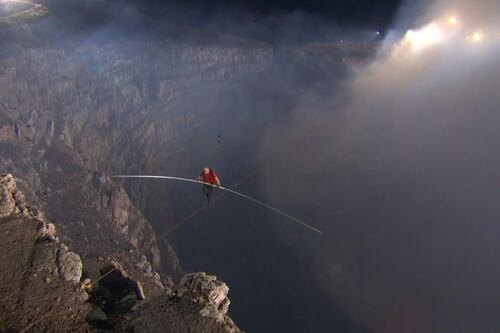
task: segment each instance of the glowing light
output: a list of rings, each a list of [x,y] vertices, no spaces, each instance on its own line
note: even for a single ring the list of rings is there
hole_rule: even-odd
[[[479,32],[475,32],[472,36],[472,40],[475,42],[479,42],[481,41],[483,37],[481,33]]]
[[[444,37],[443,33],[439,27],[435,24],[431,24],[417,31],[411,30],[408,31],[405,36],[405,40],[409,43],[415,48],[418,49],[429,46],[434,45],[440,42]]]
[[[468,36],[467,35],[467,39],[473,42],[474,43],[478,43],[482,41],[483,39],[483,34],[480,32],[476,32],[472,34]]]
[[[453,16],[451,17],[450,17],[448,21],[451,25],[455,25],[459,24],[460,21],[458,17],[457,16]]]

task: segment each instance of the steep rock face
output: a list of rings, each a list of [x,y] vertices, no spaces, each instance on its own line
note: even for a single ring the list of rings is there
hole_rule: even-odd
[[[125,40],[100,44],[91,41],[80,44],[56,48],[38,48],[19,51],[6,58],[2,63],[4,71],[0,78],[0,114],[6,114],[3,131],[6,135],[30,144],[44,146],[63,145],[77,154],[81,164],[87,169],[104,171],[109,174],[123,172],[177,172],[190,162],[180,158],[176,154],[199,144],[209,128],[214,128],[220,112],[214,104],[225,94],[229,94],[243,82],[256,80],[271,66],[273,59],[272,48],[266,45],[253,48],[188,45],[173,42],[168,40],[142,42]],[[135,201],[146,211],[147,190],[138,184],[132,191]],[[150,217],[156,214],[157,205],[149,205],[147,210]]]
[[[49,44],[33,48],[18,48],[0,59],[0,164],[5,172],[20,173],[30,186],[25,192],[42,205],[51,219],[62,221],[59,229],[62,238],[86,257],[96,257],[96,253],[116,256],[116,248],[122,249],[122,258],[129,252],[134,252],[134,265],[139,265],[144,255],[156,270],[161,270],[178,277],[183,272],[169,243],[164,240],[159,248],[153,230],[136,206],[147,212],[149,217],[157,216],[162,207],[156,202],[148,205],[145,199],[151,191],[143,185],[136,185],[127,192],[133,194],[133,203],[123,188],[102,174],[89,171],[94,169],[109,174],[121,172],[172,170],[183,166],[187,162],[168,160],[169,155],[196,142],[206,126],[216,118],[210,105],[219,95],[232,89],[245,80],[254,80],[272,64],[272,49],[264,45],[249,47],[181,44],[165,38],[165,40],[139,41],[129,40],[98,42],[89,39],[81,43],[66,42],[56,46]],[[87,212],[76,216],[75,211]]]
[[[215,98],[220,91],[234,86],[240,80],[253,78],[267,69],[272,59],[272,49],[244,49],[224,47],[185,46],[167,42],[144,42],[121,41],[97,45],[89,41],[74,48],[70,45],[64,48],[46,48],[27,50],[14,54],[3,61],[4,72],[0,77],[1,97],[0,112],[8,114],[16,137],[36,143],[44,142],[48,144],[58,141],[77,150],[88,168],[102,170],[104,166],[122,168],[128,163],[147,165],[157,163],[159,158],[153,158],[151,153],[176,149],[183,143],[178,141],[186,131],[194,132],[203,127],[204,121],[211,117],[206,106],[186,111],[185,106],[195,105],[191,101],[209,96],[208,101]]]
[[[166,271],[161,267],[160,253],[152,227],[132,203],[122,188],[101,175],[86,171],[81,165],[81,159],[70,149],[62,145],[35,148],[39,154],[31,154],[31,150],[21,143],[14,142],[0,145],[3,154],[0,158],[5,168],[27,176],[28,182],[20,181],[19,184],[32,202],[43,208],[49,219],[58,223],[59,238],[83,256],[83,261],[96,261],[99,257],[120,259],[130,271],[142,274],[145,260],[156,270]],[[181,274],[181,270],[174,253],[162,260],[169,265],[166,270],[169,274]],[[158,282],[155,277],[150,284],[146,283],[145,287],[148,293],[158,291]],[[32,187],[30,179],[34,181],[36,185]],[[43,184],[42,188],[36,184]]]

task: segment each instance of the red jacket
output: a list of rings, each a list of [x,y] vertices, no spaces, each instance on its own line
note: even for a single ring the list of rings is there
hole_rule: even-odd
[[[208,174],[205,174],[203,170],[202,173],[201,171],[200,178],[203,182],[211,184],[218,185],[217,178],[218,180],[218,177],[216,173],[211,169],[208,170],[210,170]]]

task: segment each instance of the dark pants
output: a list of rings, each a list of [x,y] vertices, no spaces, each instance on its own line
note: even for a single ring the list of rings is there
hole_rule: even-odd
[[[207,203],[209,203],[212,195],[213,187],[208,185],[203,185],[203,192],[205,195],[207,199]]]

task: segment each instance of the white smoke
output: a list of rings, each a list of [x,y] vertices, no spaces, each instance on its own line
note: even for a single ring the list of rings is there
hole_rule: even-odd
[[[491,0],[471,1],[445,1],[403,7],[401,20],[389,35],[375,60],[369,65],[356,71],[339,92],[327,100],[307,99],[295,107],[288,122],[272,128],[262,143],[263,156],[271,154],[273,158],[262,158],[263,184],[273,201],[308,216],[310,222],[325,230],[324,238],[312,246],[320,276],[329,292],[366,325],[378,332],[491,332],[500,330],[497,318],[500,308],[496,283],[500,278],[500,269],[494,255],[500,251],[498,241],[500,208],[498,204],[500,171],[500,111],[500,39],[500,2]]]

